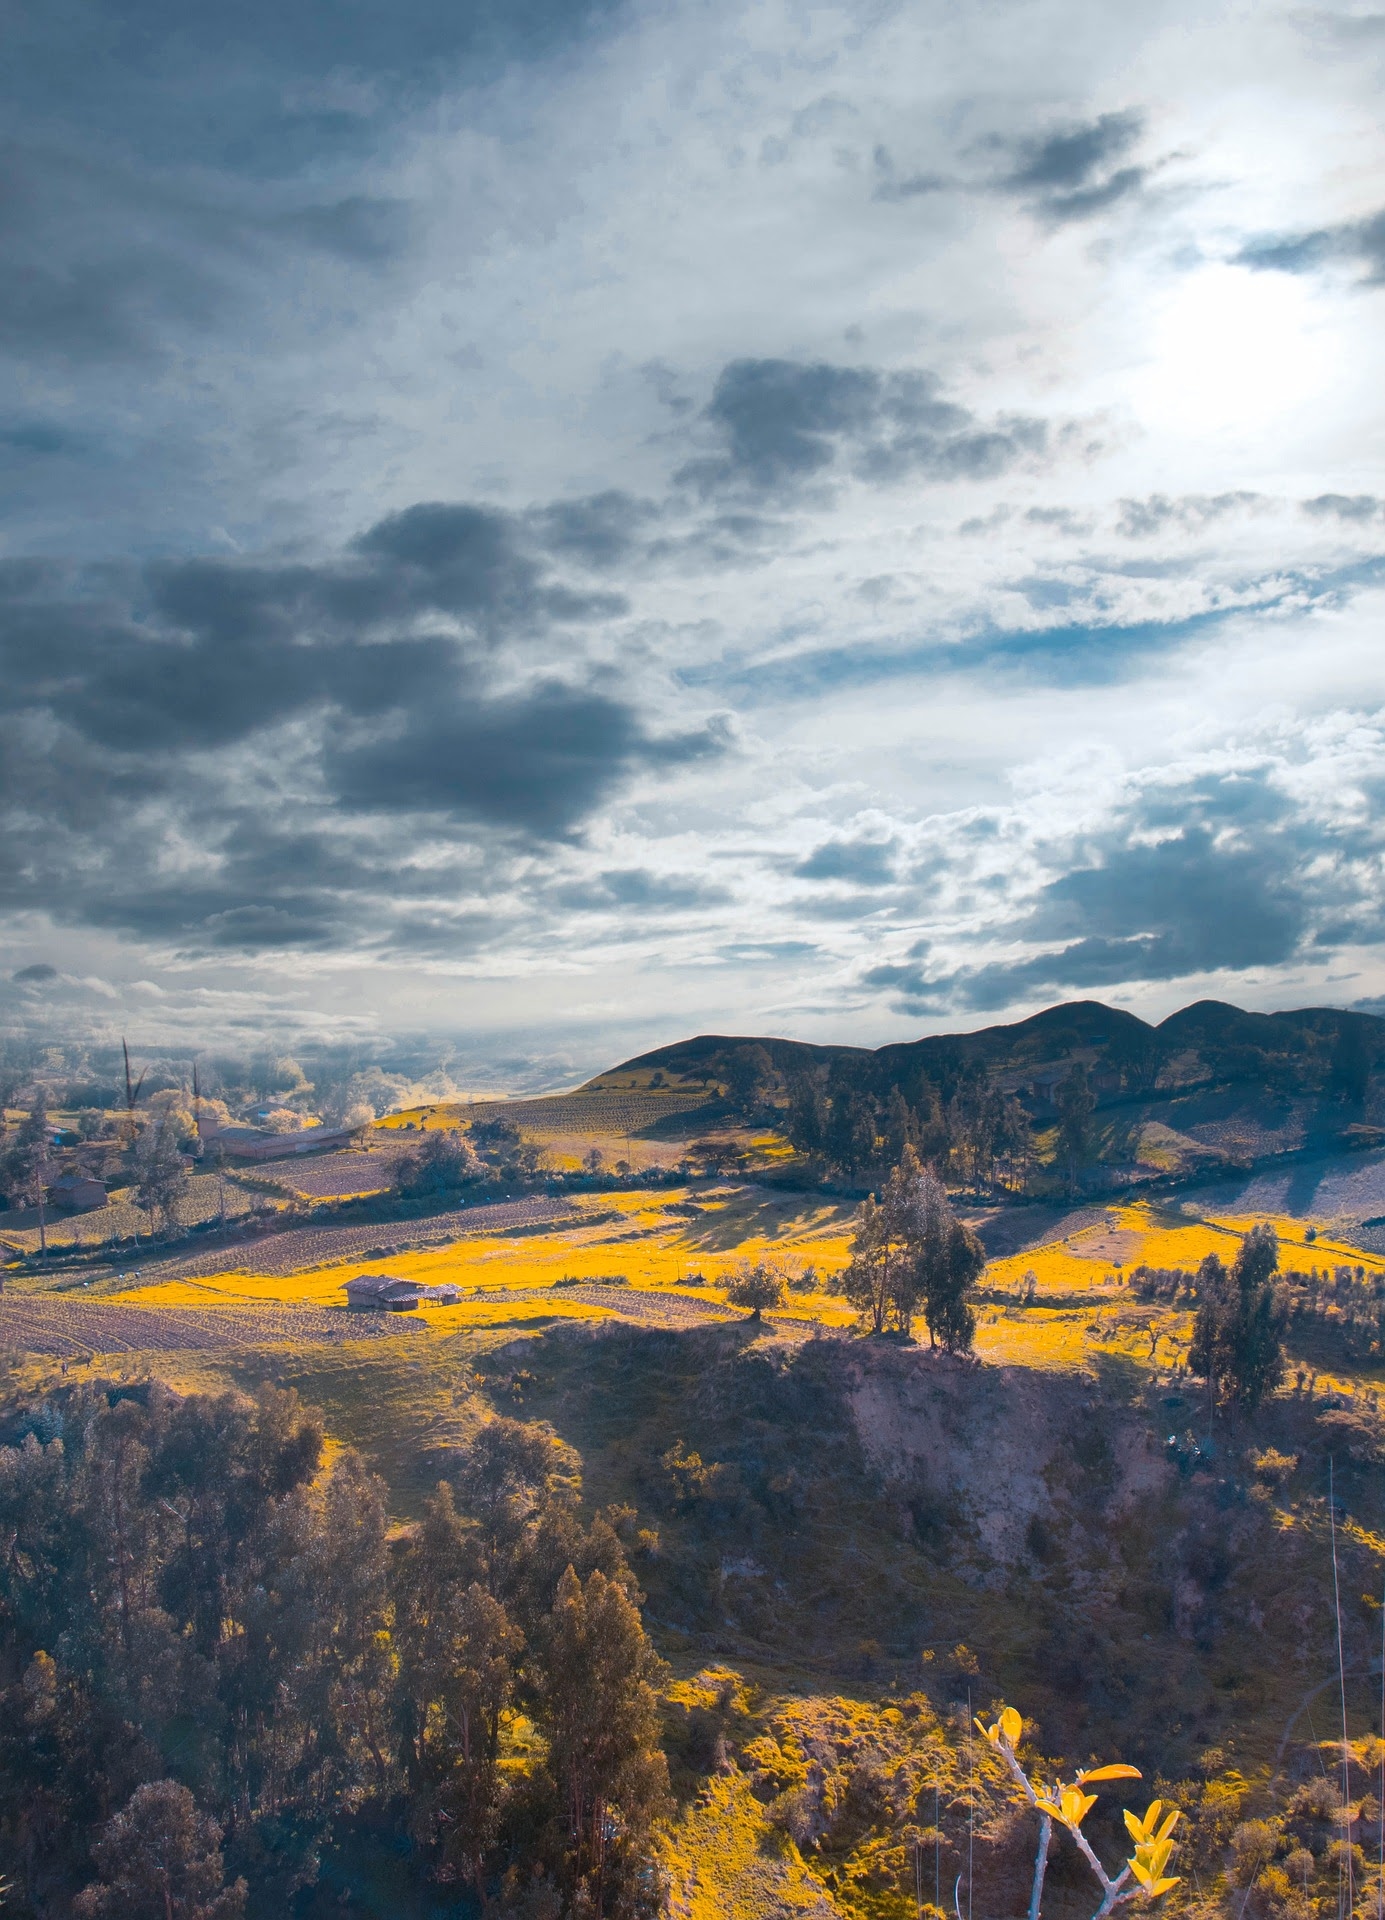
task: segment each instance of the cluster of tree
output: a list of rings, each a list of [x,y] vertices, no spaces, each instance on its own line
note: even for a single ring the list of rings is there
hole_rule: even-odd
[[[539,1152],[534,1143],[524,1141],[517,1126],[503,1118],[474,1123],[468,1132],[456,1127],[426,1129],[417,1145],[400,1159],[395,1170],[395,1187],[407,1198],[439,1199],[485,1182],[505,1182],[532,1177],[538,1168]]]
[[[940,1179],[923,1165],[915,1149],[907,1144],[878,1201],[871,1195],[864,1201],[850,1261],[836,1282],[872,1333],[892,1330],[910,1338],[916,1316],[922,1313],[932,1346],[942,1345],[949,1352],[967,1351],[973,1343],[976,1321],[970,1296],[985,1267],[985,1250],[975,1233],[955,1217]]]
[[[1263,1222],[1245,1236],[1229,1272],[1215,1252],[1206,1256],[1196,1275],[1197,1308],[1188,1356],[1189,1371],[1207,1380],[1218,1398],[1250,1413],[1282,1380],[1284,1372],[1284,1334],[1289,1318],[1287,1290],[1278,1280],[1279,1248],[1274,1228]]]
[[[316,1875],[323,1845],[349,1827],[412,1844],[422,1869],[518,1912],[630,1916],[654,1912],[660,1894],[648,1834],[667,1797],[654,1688],[661,1669],[640,1623],[637,1591],[617,1532],[628,1513],[582,1520],[576,1459],[547,1428],[502,1418],[485,1425],[415,1527],[390,1534],[380,1484],[349,1451],[323,1470],[321,1423],[288,1393],[180,1399],[154,1388],[90,1390],[28,1409],[22,1442],[0,1449],[0,1862],[12,1884],[9,1909],[21,1915],[236,1920],[241,1913],[281,1916]]]
[[[1353,1360],[1367,1360],[1385,1355],[1385,1274],[1342,1263],[1330,1271],[1313,1267],[1307,1272],[1292,1270],[1285,1275],[1290,1329],[1297,1338],[1314,1341]]]
[[[42,1186],[53,1177],[52,1154],[53,1127],[42,1095],[30,1095],[30,1108],[13,1133],[0,1140],[0,1188],[11,1206],[22,1207],[37,1204]]]
[[[1023,1189],[1034,1158],[1029,1118],[1016,1096],[994,1086],[978,1066],[961,1069],[948,1089],[918,1075],[907,1089],[895,1084],[880,1092],[871,1091],[853,1070],[839,1069],[825,1079],[814,1072],[800,1075],[789,1085],[787,1110],[778,1118],[793,1146],[850,1176],[897,1163],[908,1147],[924,1161],[969,1187],[986,1188],[1000,1181]]]

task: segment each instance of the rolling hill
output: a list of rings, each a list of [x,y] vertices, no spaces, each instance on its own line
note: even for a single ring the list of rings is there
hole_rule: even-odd
[[[1330,1007],[1255,1014],[1215,1000],[1195,1003],[1155,1025],[1092,1000],[1057,1005],[1020,1022],[871,1049],[811,1044],[775,1037],[702,1035],[637,1056],[589,1082],[584,1092],[610,1095],[646,1087],[702,1088],[725,1116],[770,1121],[787,1113],[797,1090],[814,1085],[830,1107],[856,1097],[882,1112],[896,1091],[916,1110],[948,1113],[960,1096],[1012,1096],[1031,1132],[1040,1168],[1049,1159],[1062,1086],[1080,1068],[1095,1099],[1091,1153],[1081,1175],[1084,1188],[1099,1189],[1257,1167],[1285,1156],[1379,1145],[1385,1140],[1385,1082],[1375,1071],[1385,1056],[1385,1019]]]

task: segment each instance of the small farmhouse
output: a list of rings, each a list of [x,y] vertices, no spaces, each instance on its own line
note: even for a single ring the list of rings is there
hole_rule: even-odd
[[[358,1275],[342,1283],[349,1307],[398,1312],[415,1310],[422,1303],[453,1304],[461,1298],[461,1290],[454,1285],[429,1286],[417,1281],[381,1274]]]
[[[69,1171],[61,1174],[50,1183],[47,1190],[49,1199],[54,1206],[70,1212],[85,1212],[104,1208],[108,1203],[107,1190],[101,1181],[81,1171]]]

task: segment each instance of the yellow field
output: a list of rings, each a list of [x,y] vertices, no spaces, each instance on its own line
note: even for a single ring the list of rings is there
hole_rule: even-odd
[[[471,1236],[443,1247],[315,1266],[287,1275],[237,1271],[201,1278],[147,1283],[102,1297],[133,1307],[228,1309],[342,1306],[342,1282],[355,1273],[387,1273],[462,1288],[467,1297],[455,1305],[426,1305],[412,1317],[432,1337],[536,1333],[559,1322],[655,1317],[639,1296],[657,1295],[665,1313],[686,1300],[688,1319],[724,1309],[727,1272],[741,1259],[774,1255],[791,1275],[811,1265],[825,1281],[847,1263],[854,1208],[821,1198],[732,1185],[695,1193],[678,1189],[591,1196],[578,1203],[579,1223],[560,1230]],[[989,1363],[1052,1370],[1090,1371],[1102,1355],[1117,1355],[1146,1367],[1170,1367],[1186,1352],[1192,1317],[1187,1308],[1136,1299],[1126,1281],[1138,1264],[1193,1269],[1213,1250],[1229,1264],[1254,1219],[1235,1216],[1190,1220],[1151,1202],[1108,1208],[1108,1220],[1041,1247],[991,1261],[985,1274],[976,1349]],[[820,1287],[788,1293],[783,1308],[767,1316],[767,1333],[797,1338],[814,1323],[838,1331],[853,1319],[842,1298]],[[1350,1264],[1380,1271],[1385,1259],[1324,1236],[1307,1243],[1303,1222],[1274,1218],[1286,1266]],[[573,1297],[573,1291],[609,1283],[599,1299]],[[1036,1281],[1034,1304],[1023,1305],[1030,1273]]]
[[[419,1314],[429,1325],[448,1332],[513,1314],[513,1301],[487,1302],[487,1293],[542,1290],[549,1295],[534,1310],[576,1318],[603,1317],[604,1309],[563,1299],[562,1280],[599,1283],[617,1278],[631,1289],[671,1292],[708,1305],[721,1303],[724,1277],[738,1259],[773,1253],[793,1272],[811,1264],[826,1275],[846,1264],[852,1208],[811,1196],[771,1195],[748,1188],[726,1188],[691,1196],[679,1189],[594,1196],[578,1206],[591,1223],[524,1236],[472,1236],[441,1248],[340,1262],[279,1276],[237,1271],[191,1280],[155,1282],[104,1295],[110,1302],[155,1306],[334,1305],[343,1302],[342,1283],[356,1273],[390,1273],[427,1283],[458,1285],[479,1296],[455,1306],[424,1306]],[[849,1318],[840,1302],[820,1293],[791,1295],[795,1315],[813,1314],[835,1324]],[[684,1216],[670,1209],[694,1206],[699,1210]]]

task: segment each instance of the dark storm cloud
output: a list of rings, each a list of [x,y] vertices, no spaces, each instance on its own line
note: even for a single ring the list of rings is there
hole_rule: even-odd
[[[252,328],[262,320],[264,280],[295,271],[305,249],[351,270],[381,273],[410,243],[411,209],[361,183],[376,156],[389,151],[399,125],[449,88],[482,86],[516,64],[541,61],[617,23],[624,0],[402,0],[388,8],[301,0],[286,6],[259,0],[219,10],[155,0],[117,7],[91,0],[56,7],[23,0],[6,11],[0,103],[7,139],[0,157],[0,353],[72,367],[160,360],[182,343]]]
[[[731,362],[720,373],[703,420],[722,447],[718,454],[689,462],[677,477],[706,494],[729,488],[764,494],[789,493],[811,482],[852,477],[880,485],[915,476],[937,481],[986,479],[1000,474],[1024,458],[1042,454],[1047,444],[1047,424],[1034,418],[1004,417],[988,424],[942,396],[938,378],[926,372],[897,372],[777,359],[744,359]]]
[[[1144,118],[1135,111],[1103,114],[1092,121],[1070,125],[1012,145],[1016,163],[999,185],[1019,197],[1046,223],[1060,224],[1087,219],[1138,192],[1147,180],[1147,169],[1137,165],[1115,166],[1141,138]]]
[[[654,504],[614,488],[603,493],[553,503],[533,511],[528,519],[535,535],[547,552],[558,558],[575,560],[595,569],[616,566],[630,558],[648,536],[652,524],[659,516]]]
[[[1071,865],[1044,886],[1024,916],[999,929],[1003,937],[1049,950],[939,975],[924,952],[870,969],[865,984],[894,993],[910,1010],[994,1010],[1037,995],[1280,965],[1313,950],[1320,953],[1351,939],[1379,940],[1385,932],[1385,908],[1374,829],[1319,821],[1258,772],[1149,790],[1094,841],[1074,850]]]
[[[87,0],[57,8],[25,0],[6,17],[7,54],[0,94],[17,114],[98,130],[158,166],[184,163],[261,177],[285,174],[358,152],[377,137],[380,119],[405,106],[419,107],[449,83],[483,83],[511,64],[544,59],[620,16],[619,0],[403,0],[388,7],[331,4],[331,0],[251,0],[222,11],[184,6],[173,0],[135,0],[118,8]]]
[[[1385,208],[1373,214],[1358,220],[1296,233],[1262,236],[1250,242],[1235,256],[1238,263],[1260,271],[1279,271],[1299,275],[1344,261],[1362,267],[1364,285],[1378,285],[1385,282]]]
[[[51,982],[58,978],[58,969],[48,963],[34,963],[15,972],[11,977],[16,984],[39,984]]]
[[[156,361],[177,341],[201,342],[254,323],[257,301],[253,289],[266,273],[294,272],[304,251],[331,258],[345,268],[380,273],[406,249],[412,215],[406,203],[361,192],[330,195],[289,185],[255,198],[235,182],[213,182],[201,174],[182,180],[141,175],[123,150],[112,158],[90,150],[56,150],[46,129],[24,140],[14,136],[0,152],[0,241],[7,267],[0,279],[0,350],[25,360],[78,366]]]
[[[713,728],[654,738],[635,709],[605,693],[549,680],[518,695],[473,702],[465,699],[412,715],[400,730],[360,745],[333,742],[325,757],[325,769],[341,805],[374,812],[445,812],[457,818],[486,820],[551,837],[568,832],[636,765],[678,765],[719,751],[723,741]]]
[[[465,504],[423,503],[382,520],[338,554],[313,563],[213,560],[82,569],[32,561],[0,565],[0,670],[9,697],[9,748],[0,777],[5,834],[0,893],[9,906],[53,905],[69,920],[212,946],[322,946],[356,939],[383,902],[466,883],[445,853],[517,836],[537,843],[565,838],[636,769],[670,769],[726,749],[718,724],[654,727],[627,688],[587,663],[581,634],[624,610],[619,596],[576,589],[556,574],[537,533],[562,548],[571,516],[519,516]],[[424,843],[429,857],[413,872],[413,852]]]

